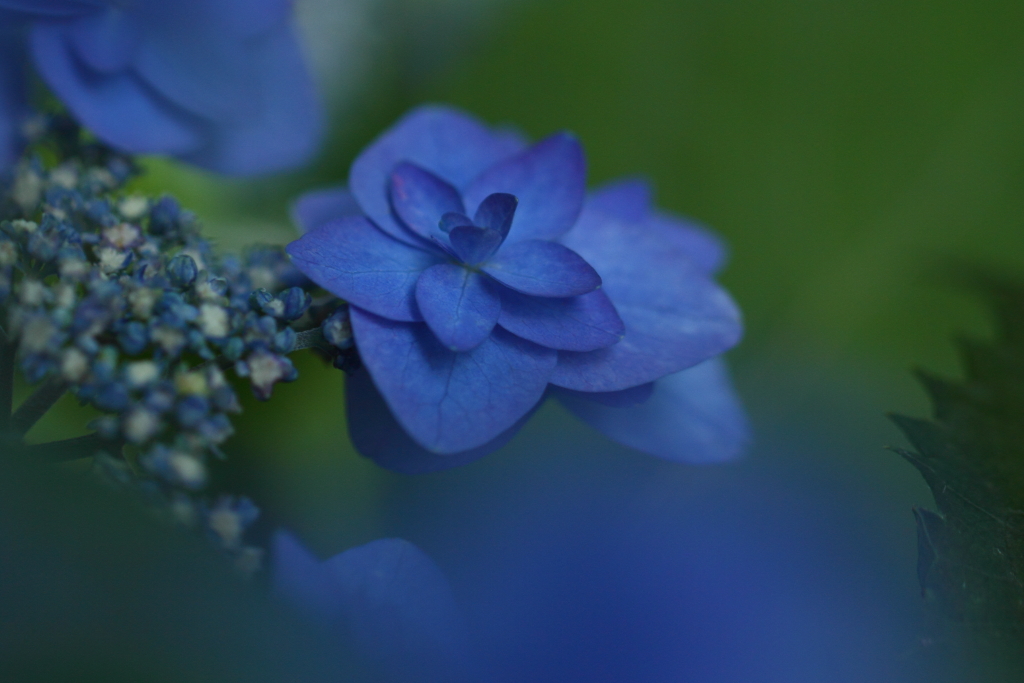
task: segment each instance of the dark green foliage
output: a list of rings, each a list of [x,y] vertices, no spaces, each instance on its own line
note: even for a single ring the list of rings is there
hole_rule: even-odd
[[[366,682],[381,680],[365,672],[357,656],[343,640],[310,625],[268,596],[262,585],[244,580],[202,540],[161,523],[130,498],[104,489],[77,470],[42,466],[19,444],[0,444],[0,680],[4,683],[216,683]]]
[[[934,600],[945,614],[960,621],[988,642],[1006,642],[1019,652],[1024,641],[1024,285],[985,278],[981,288],[993,308],[998,329],[994,341],[959,340],[959,348],[966,376],[962,381],[948,381],[919,371],[919,376],[934,404],[934,418],[930,421],[895,415],[891,416],[913,445],[914,451],[895,449],[921,472],[932,491],[941,515],[922,509],[914,509],[918,533],[918,572],[924,596]]]

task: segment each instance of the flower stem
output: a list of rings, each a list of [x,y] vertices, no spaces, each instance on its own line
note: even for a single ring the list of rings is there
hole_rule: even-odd
[[[309,348],[320,348],[325,350],[329,350],[330,346],[324,337],[320,326],[301,332],[296,335],[296,342],[293,351],[296,351]]]
[[[36,389],[18,408],[10,417],[9,428],[15,433],[22,436],[59,400],[67,390],[69,385],[66,381],[58,377],[50,377],[40,385]]]

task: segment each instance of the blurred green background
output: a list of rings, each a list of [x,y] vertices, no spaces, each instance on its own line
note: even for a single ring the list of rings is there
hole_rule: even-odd
[[[958,371],[950,339],[956,332],[987,334],[986,316],[980,305],[942,275],[949,259],[975,261],[1013,272],[1024,270],[1020,222],[1024,207],[1024,4],[1017,2],[757,0],[586,0],[506,1],[471,23],[454,21],[467,3],[391,0],[374,4],[377,33],[362,77],[341,106],[323,155],[311,168],[294,175],[245,182],[227,181],[154,160],[146,189],[172,192],[201,215],[213,236],[230,249],[252,241],[287,242],[293,234],[287,204],[304,189],[344,182],[353,154],[408,108],[424,100],[453,102],[494,123],[511,121],[535,138],[563,128],[578,133],[588,152],[592,185],[625,175],[644,175],[656,182],[659,205],[704,221],[727,240],[733,257],[722,278],[747,315],[747,339],[730,355],[739,386],[762,433],[778,423],[812,420],[806,409],[833,400],[846,425],[816,457],[838,476],[858,477],[879,490],[879,525],[894,528],[893,547],[905,547],[910,576],[913,532],[908,507],[931,499],[910,468],[880,447],[901,440],[882,415],[887,409],[922,415],[928,408],[909,371],[915,364],[952,375]],[[251,493],[277,517],[303,533],[324,555],[381,533],[380,501],[397,480],[352,454],[345,435],[341,373],[319,371],[316,358],[302,357],[298,383],[280,387],[268,406],[249,401],[231,450],[238,467],[224,470],[225,485]],[[566,417],[551,407],[531,429],[555,428]]]
[[[730,243],[734,257],[724,279],[746,311],[749,332],[740,357],[796,347],[848,362],[888,363],[894,371],[914,361],[950,370],[949,336],[955,329],[976,329],[980,317],[928,273],[942,257],[972,257],[1016,267],[1024,254],[1019,236],[1024,174],[1023,5],[1009,2],[761,2],[557,1],[508,5],[453,59],[425,75],[415,65],[431,43],[399,31],[383,41],[353,118],[337,128],[316,169],[299,177],[235,187],[237,200],[224,202],[220,188],[177,169],[151,176],[152,187],[178,186],[182,199],[206,213],[210,226],[232,245],[250,240],[247,223],[267,238],[288,239],[285,204],[301,187],[343,181],[353,154],[408,107],[422,101],[451,101],[492,122],[512,122],[534,137],[564,128],[578,133],[588,150],[592,184],[635,173],[655,180],[661,205],[713,225]],[[380,9],[399,17],[410,3],[390,2]]]

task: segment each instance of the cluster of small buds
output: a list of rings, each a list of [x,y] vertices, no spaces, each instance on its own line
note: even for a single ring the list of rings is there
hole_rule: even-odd
[[[349,313],[348,305],[343,303],[327,316],[321,324],[321,332],[324,339],[330,348],[330,355],[334,366],[350,374],[358,369],[361,365],[354,342]]]
[[[245,532],[259,516],[260,510],[247,497],[221,496],[211,505],[201,505],[201,513],[208,533],[218,545],[230,552],[234,559],[237,568],[246,574],[251,574],[261,566],[263,555],[263,549],[245,544],[244,540]]]
[[[189,453],[218,445],[232,432],[226,414],[239,410],[237,400],[216,362],[224,360],[252,382],[254,394],[266,400],[276,382],[294,380],[296,373],[287,355],[295,346],[295,333],[287,324],[303,316],[311,298],[300,286],[273,293],[266,289],[253,289],[248,260],[214,259],[208,244],[198,237],[193,216],[167,197],[151,204],[132,196],[115,205],[80,190],[56,186],[48,179],[39,222],[22,218],[0,222],[0,257],[5,265],[3,291],[8,335],[18,340],[20,366],[29,382],[35,383],[51,375],[64,379],[79,398],[113,415],[97,424],[100,433],[141,446],[156,440],[168,425],[187,441]],[[267,279],[266,250],[261,250],[255,268],[264,284],[275,285]]]
[[[167,500],[201,490],[207,483],[207,460],[232,433],[229,415],[240,410],[238,399],[223,371],[231,369],[248,380],[257,399],[268,399],[275,383],[295,380],[297,373],[287,356],[296,346],[296,333],[290,325],[306,315],[311,303],[309,282],[293,267],[281,248],[260,247],[239,257],[219,256],[200,235],[197,218],[168,196],[156,200],[123,191],[135,170],[130,160],[103,149],[85,154],[81,148],[49,167],[36,155],[20,163],[12,182],[0,186],[0,307],[4,335],[17,347],[17,362],[29,384],[54,383],[105,414],[92,424],[116,454],[124,443],[136,454],[133,465],[143,477],[156,482]],[[237,527],[244,530],[254,513],[236,511],[241,502],[216,503],[202,515],[223,547],[237,558],[254,555],[239,539],[225,533],[227,508],[248,520]]]

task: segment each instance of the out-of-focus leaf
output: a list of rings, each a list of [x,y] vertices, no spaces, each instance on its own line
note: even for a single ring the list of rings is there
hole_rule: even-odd
[[[135,501],[98,487],[94,479],[78,472],[25,461],[31,455],[6,443],[0,454],[0,680],[13,682],[101,681],[105,683],[201,683],[367,680],[345,645],[329,637],[268,598],[260,585],[246,582],[201,539],[156,521]]]
[[[981,286],[994,311],[998,333],[993,341],[963,340],[959,344],[966,375],[961,381],[944,380],[922,372],[917,373],[933,403],[933,420],[892,417],[910,441],[914,451],[895,449],[918,469],[930,487],[941,514],[915,508],[918,533],[918,572],[923,594],[935,600],[945,614],[962,621],[985,641],[1009,643],[1019,652],[1024,639],[1024,285],[984,277]]]

